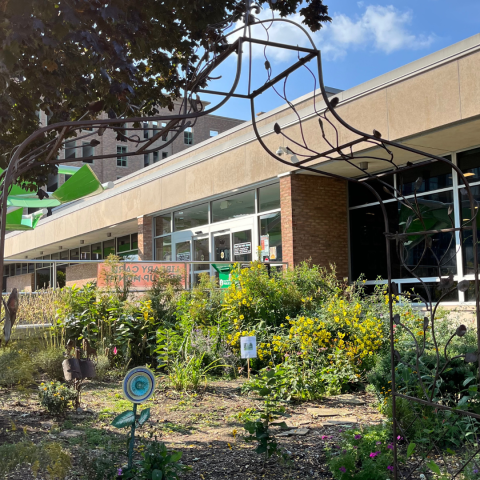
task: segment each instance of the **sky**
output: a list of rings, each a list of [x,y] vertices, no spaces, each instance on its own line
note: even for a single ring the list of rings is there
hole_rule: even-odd
[[[382,1],[324,0],[333,21],[318,32],[310,32],[317,47],[321,50],[325,85],[343,90],[350,88],[467,38],[480,32],[480,0],[458,0],[454,2],[443,0],[399,0]],[[312,91],[315,87],[313,76],[303,68],[290,77],[285,87],[286,98],[292,100]],[[270,41],[307,46],[305,36],[296,27],[274,23],[269,30]],[[237,58],[234,54],[211,76],[222,76],[209,84],[209,89],[228,91],[231,87],[237,68]],[[272,69],[272,78],[296,61],[295,54],[280,49],[267,49],[267,56]],[[231,99],[228,103],[215,112],[215,114],[247,120],[251,118],[249,100]],[[252,88],[259,88],[267,79],[263,47],[257,47],[252,51]],[[270,90],[257,99],[254,112],[268,111],[286,103],[282,97],[284,87],[283,82],[278,87],[278,94]],[[241,80],[236,92],[245,93],[247,89],[249,64],[248,48],[245,48]],[[272,17],[270,9],[265,9],[257,16],[267,20]],[[255,26],[257,38],[266,39],[265,29]],[[218,102],[218,97],[202,94],[200,98],[214,103]],[[301,17],[297,15],[289,18],[301,23]],[[312,61],[309,66],[314,67]]]

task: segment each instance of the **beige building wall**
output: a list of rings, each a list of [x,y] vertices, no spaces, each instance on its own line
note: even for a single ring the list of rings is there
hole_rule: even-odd
[[[18,275],[7,278],[7,292],[11,292],[16,287],[18,291],[22,292],[31,292],[35,290],[35,282],[34,273],[28,273],[26,274]]]

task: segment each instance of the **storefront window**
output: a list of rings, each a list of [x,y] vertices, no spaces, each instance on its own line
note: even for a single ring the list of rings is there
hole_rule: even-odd
[[[457,158],[458,165],[461,170],[469,183],[477,182],[480,181],[480,147],[475,149],[458,153]],[[463,181],[459,179],[459,185],[463,185]]]
[[[103,258],[102,255],[102,250],[101,243],[96,243],[91,246],[92,258],[94,260],[100,260]]]
[[[79,248],[74,249],[70,250],[70,259],[73,260],[79,260],[80,258],[80,252]]]
[[[274,213],[261,216],[259,220],[260,224],[260,235],[261,257],[261,261],[282,261],[282,244],[281,221],[281,213],[279,212]]]
[[[87,246],[81,247],[80,252],[80,259],[83,260],[90,260],[91,258],[91,254],[90,250],[91,246],[89,245]]]
[[[212,202],[212,222],[217,222],[241,217],[247,215],[255,214],[255,193],[252,189],[251,191],[245,192],[222,199],[217,200]]]
[[[452,169],[449,164],[438,161],[438,162],[427,163],[408,170],[397,176],[397,189],[405,195],[411,195],[415,193],[414,186],[416,181],[420,176],[423,180],[422,185],[417,189],[416,193],[421,193],[449,187],[453,186],[453,176]],[[447,158],[450,160],[450,157],[444,157]]]
[[[243,262],[252,260],[252,232],[251,229],[233,233],[233,256],[234,261],[243,261]]]
[[[130,235],[128,235],[121,237],[117,238],[117,253],[120,254],[125,252],[131,250],[130,241]]]
[[[183,209],[174,213],[174,227],[175,231],[179,231],[193,228],[208,224],[208,203],[199,205]]]
[[[167,213],[169,214],[164,214],[156,217],[155,222],[155,236],[158,236],[166,234],[171,233],[171,213]]]
[[[103,242],[103,258],[107,258],[109,255],[114,254],[115,254],[115,240],[111,240]]]
[[[186,241],[182,242],[176,243],[175,247],[176,251],[176,261],[189,261],[191,260],[190,253],[190,241]]]
[[[259,197],[259,212],[263,212],[280,208],[280,187],[279,183],[274,184],[263,187],[258,189]]]
[[[172,261],[172,256],[171,258],[172,253],[171,236],[170,235],[155,239],[155,259],[161,261]]]

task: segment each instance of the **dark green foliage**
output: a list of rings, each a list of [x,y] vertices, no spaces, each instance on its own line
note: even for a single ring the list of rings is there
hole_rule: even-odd
[[[60,5],[56,0],[27,0],[23,1],[3,0],[0,4],[0,120],[0,153],[6,154],[38,128],[37,110],[44,110],[50,117],[49,124],[80,119],[89,110],[91,119],[105,111],[111,118],[121,115],[151,115],[158,113],[157,106],[172,106],[185,84],[185,75],[190,81],[196,69],[192,66],[198,61],[197,50],[213,41],[221,52],[221,39],[216,31],[207,31],[207,25],[225,21],[235,11],[235,21],[243,12],[244,0],[218,0],[212,3],[201,0],[169,0],[163,1],[145,0],[140,5],[133,0],[111,3],[74,1]],[[321,28],[322,23],[330,20],[322,0],[311,0],[300,11],[305,23],[315,30]],[[35,169],[17,180],[34,189],[38,174],[54,173],[55,167]],[[294,13],[301,4],[301,0],[286,0],[271,5],[283,15]],[[141,106],[139,110],[129,108],[131,104]],[[38,148],[38,141],[30,146]]]

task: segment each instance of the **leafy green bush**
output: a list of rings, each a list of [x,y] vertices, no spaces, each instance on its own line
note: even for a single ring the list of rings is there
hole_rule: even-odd
[[[137,462],[133,469],[129,470],[118,469],[118,474],[123,479],[148,480],[175,480],[179,479],[179,475],[183,472],[191,470],[191,467],[181,464],[180,460],[182,456],[182,452],[168,450],[164,443],[160,442],[153,442],[146,447],[142,454],[142,460]]]
[[[335,444],[329,443],[330,437],[323,435],[322,439],[326,445],[325,449],[329,458],[329,467],[336,480],[384,480],[390,477],[393,470],[393,445],[391,439],[391,430],[383,426],[372,426],[361,429],[352,429],[343,433],[341,441]]]
[[[50,479],[64,479],[71,469],[71,459],[67,452],[64,451],[60,443],[55,442],[49,443],[43,443],[36,445],[28,441],[24,441],[16,444],[5,444],[0,446],[0,457],[2,460],[0,463],[0,475],[4,475],[13,470],[18,465],[25,463],[31,464],[31,469],[36,478],[39,472],[44,474]]]
[[[64,349],[56,347],[47,347],[33,354],[33,362],[37,371],[45,373],[51,380],[63,380],[64,377],[62,363],[65,358],[64,355]]]
[[[77,396],[77,392],[71,388],[58,382],[53,382],[43,383],[39,386],[39,396],[41,405],[47,409],[51,414],[62,414],[67,410],[71,401],[75,400]]]
[[[22,349],[17,349],[17,344],[12,344],[7,347],[0,349],[0,386],[10,386],[20,384],[28,384],[33,382],[33,376],[35,369],[35,367],[28,352]]]

